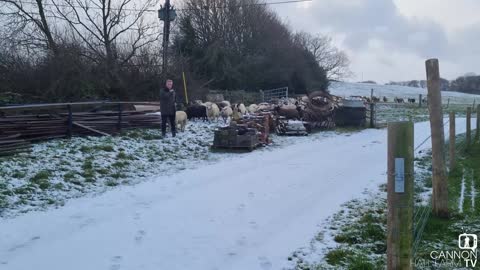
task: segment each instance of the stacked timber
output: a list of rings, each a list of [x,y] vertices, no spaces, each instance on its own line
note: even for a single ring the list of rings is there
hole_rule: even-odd
[[[8,153],[16,149],[25,149],[32,142],[75,136],[101,135],[106,136],[116,134],[123,130],[138,128],[159,128],[162,120],[158,114],[148,114],[144,112],[132,111],[99,111],[97,112],[84,112],[45,114],[47,113],[12,115],[8,115],[0,117],[0,152]]]
[[[29,150],[30,148],[30,143],[27,141],[23,139],[19,139],[20,135],[21,134],[14,134],[16,135],[6,136],[0,136],[0,156],[3,156],[17,153]]]

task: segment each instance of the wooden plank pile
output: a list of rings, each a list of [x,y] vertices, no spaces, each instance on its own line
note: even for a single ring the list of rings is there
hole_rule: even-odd
[[[27,149],[31,142],[74,136],[101,135],[111,135],[119,133],[121,131],[136,128],[156,128],[160,127],[161,121],[160,115],[134,111],[99,111],[97,112],[86,112],[40,113],[36,114],[34,113],[15,115],[8,115],[0,116],[0,154],[8,154]]]
[[[0,136],[0,156],[3,156],[13,154],[20,152],[29,150],[30,148],[30,143],[27,141],[23,139],[19,139],[20,135],[21,134],[14,134],[16,135],[6,136]]]

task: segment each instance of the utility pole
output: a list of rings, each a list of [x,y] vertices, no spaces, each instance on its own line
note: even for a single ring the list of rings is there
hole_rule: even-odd
[[[161,6],[160,10],[158,11],[159,19],[164,22],[163,35],[163,42],[162,46],[163,50],[162,55],[162,73],[165,80],[167,76],[168,53],[168,49],[170,29],[170,22],[174,20],[176,16],[176,12],[172,6],[170,4],[170,0],[165,0],[165,3],[163,7]]]

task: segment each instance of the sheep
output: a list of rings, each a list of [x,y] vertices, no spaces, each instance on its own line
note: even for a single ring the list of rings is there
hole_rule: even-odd
[[[208,120],[207,115],[207,110],[206,106],[202,105],[191,105],[187,107],[186,112],[187,116],[189,120],[192,119],[201,118],[205,121],[207,121]]]
[[[243,114],[241,115],[245,115],[247,111],[247,110],[244,104],[242,103],[241,102],[238,106],[239,111]]]
[[[186,112],[182,111],[176,111],[175,124],[177,128],[177,130],[179,130],[183,132],[185,131],[185,129],[188,119],[187,121],[187,116]]]
[[[247,107],[249,108],[247,108],[249,113],[252,114],[256,112],[257,112],[258,108],[258,105],[256,104],[252,104]]]
[[[209,120],[216,120],[220,115],[220,110],[218,106],[214,103],[211,103],[210,101],[210,103],[206,105],[207,111],[207,116]]]
[[[416,101],[416,99],[414,98],[408,98],[408,102],[411,103],[415,103]]]
[[[403,98],[399,98],[395,97],[394,101],[397,103],[404,103],[404,99]]]
[[[225,123],[226,123],[228,118],[232,116],[233,112],[232,108],[229,106],[225,106],[227,107],[222,108],[221,113],[221,115]]]
[[[256,111],[270,111],[272,109],[272,105],[268,103],[260,103],[258,106],[258,110]]]
[[[236,121],[237,121],[243,117],[243,113],[241,111],[239,107],[239,105],[235,104],[234,103],[232,110],[232,118]]]
[[[231,105],[229,101],[224,100],[224,101],[221,102],[217,104],[220,109],[222,109],[228,106],[229,107],[231,107]]]
[[[372,100],[374,103],[380,102],[380,98],[375,96],[374,97],[373,95]]]
[[[383,96],[383,102],[388,102],[388,100],[386,96]]]

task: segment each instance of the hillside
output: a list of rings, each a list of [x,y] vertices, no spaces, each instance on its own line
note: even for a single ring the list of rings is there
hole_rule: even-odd
[[[374,91],[374,95],[378,97],[386,96],[387,98],[392,99],[395,97],[404,98],[414,98],[418,99],[419,93],[426,97],[427,93],[426,89],[403,86],[391,85],[383,85],[359,83],[337,82],[332,82],[329,89],[332,94],[344,97],[355,95],[362,96],[369,96],[372,88]],[[451,103],[473,103],[475,99],[479,102],[480,100],[480,95],[475,95],[456,92],[450,92],[442,91],[442,97],[445,103],[449,98]]]

